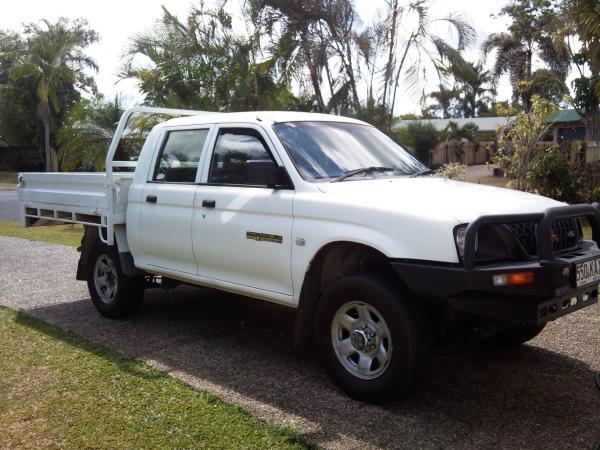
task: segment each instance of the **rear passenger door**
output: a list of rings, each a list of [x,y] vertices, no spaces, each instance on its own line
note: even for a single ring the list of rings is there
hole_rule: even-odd
[[[221,126],[214,130],[212,154],[207,155],[203,177],[196,196],[193,224],[193,243],[198,263],[198,275],[204,277],[286,295],[292,295],[291,267],[291,244],[293,188],[285,189],[273,189],[273,171],[282,165],[277,155],[272,152],[269,139],[258,126]]]
[[[192,239],[192,221],[195,195],[197,186],[198,169],[201,165],[210,132],[210,127],[200,128],[188,128],[178,129],[166,129],[162,138],[162,144],[144,189],[142,201],[140,227],[141,242],[146,260],[146,264],[178,272],[196,275],[197,268]]]

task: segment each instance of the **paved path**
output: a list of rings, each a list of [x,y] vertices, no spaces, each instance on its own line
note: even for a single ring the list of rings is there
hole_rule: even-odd
[[[0,190],[0,221],[7,220],[13,221],[18,219],[18,200],[16,191],[4,191]]]
[[[330,382],[311,355],[299,355],[290,351],[294,311],[285,308],[206,290],[183,287],[170,291],[148,290],[142,310],[132,319],[120,321],[101,318],[93,308],[84,283],[74,281],[78,253],[70,248],[16,239],[0,237],[0,304],[16,307],[96,342],[104,343],[124,353],[144,360],[197,388],[211,392],[229,402],[237,403],[263,419],[297,428],[310,440],[325,448],[478,448],[579,449],[590,448],[600,436],[600,392],[593,382],[593,371],[600,370],[600,309],[597,305],[552,323],[532,344],[512,351],[475,347],[460,348],[436,352],[432,374],[419,389],[405,400],[379,407],[358,403],[341,394]]]
[[[465,177],[465,181],[474,182],[478,182],[480,178],[493,176],[493,168],[499,167],[495,165],[489,165],[483,164],[485,165],[478,165],[468,166],[467,172]]]

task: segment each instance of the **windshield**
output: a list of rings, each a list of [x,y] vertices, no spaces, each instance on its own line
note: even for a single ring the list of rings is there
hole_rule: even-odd
[[[415,174],[428,169],[393,140],[372,126],[352,123],[314,121],[316,122],[286,122],[275,124],[274,129],[289,154],[300,174],[305,180],[314,181],[338,178],[350,171],[367,168],[389,168],[394,170],[360,172],[363,177],[405,175]]]

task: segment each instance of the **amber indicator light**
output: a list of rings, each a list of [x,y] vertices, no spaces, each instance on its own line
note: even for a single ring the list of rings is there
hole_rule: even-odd
[[[510,273],[493,275],[493,284],[496,286],[521,285],[531,284],[535,282],[535,277],[533,272],[513,272],[515,273]]]

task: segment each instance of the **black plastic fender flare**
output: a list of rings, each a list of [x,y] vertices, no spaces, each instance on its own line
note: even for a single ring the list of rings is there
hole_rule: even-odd
[[[90,259],[90,256],[95,246],[99,245],[103,245],[99,238],[96,227],[84,226],[84,234],[82,238],[81,245],[78,249],[81,253],[78,265],[76,279],[86,281],[89,269],[89,265],[93,263]],[[119,251],[118,253],[123,273],[128,277],[144,276],[144,273],[135,267],[133,258],[131,252],[123,252]],[[117,240],[115,239],[115,246],[118,250]]]

